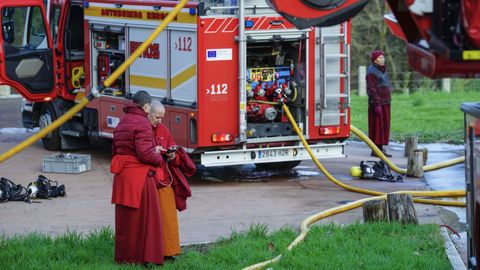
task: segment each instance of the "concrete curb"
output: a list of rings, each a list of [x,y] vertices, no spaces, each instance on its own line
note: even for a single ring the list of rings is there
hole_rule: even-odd
[[[460,256],[447,231],[445,227],[441,227],[441,233],[444,238],[444,245],[447,256],[452,266],[452,269],[457,270],[466,270],[466,268]]]

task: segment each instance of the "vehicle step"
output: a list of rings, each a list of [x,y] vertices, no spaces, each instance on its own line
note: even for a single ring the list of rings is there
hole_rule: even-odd
[[[62,135],[74,137],[78,137],[78,138],[82,137],[86,137],[87,135],[85,131],[68,130],[63,130],[62,133]]]

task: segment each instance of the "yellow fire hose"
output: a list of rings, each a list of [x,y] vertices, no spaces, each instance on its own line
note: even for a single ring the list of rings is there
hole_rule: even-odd
[[[377,196],[358,200],[344,205],[328,209],[310,216],[303,220],[300,226],[300,234],[287,246],[287,251],[290,251],[305,239],[309,231],[309,226],[314,223],[324,218],[350,210],[360,207],[366,202],[373,200],[386,199],[386,194],[382,192],[364,189],[345,184],[333,177],[323,166],[314,155],[291,114],[287,106],[283,104],[283,108],[294,129],[304,145],[312,159],[317,166],[328,179],[337,185],[347,190],[360,193]],[[465,196],[465,190],[449,190],[445,191],[398,191],[393,193],[411,194],[412,196],[439,197]],[[391,167],[395,166],[398,173],[405,173],[404,170],[397,167],[391,163],[375,145],[359,130],[353,126],[351,126],[352,131],[361,139],[365,141],[375,152],[379,156]],[[426,199],[414,198],[414,202],[451,206],[466,206],[463,202],[436,200]],[[272,263],[278,262],[282,257],[282,253],[272,259],[243,268],[243,270],[251,270],[260,269]],[[452,160],[434,165],[423,167],[428,167],[428,171],[456,164],[463,161],[464,157],[458,159]]]
[[[92,94],[88,98],[84,97],[79,98],[78,103],[55,121],[32,136],[10,149],[0,155],[0,163],[1,163],[29,146],[38,140],[44,137],[49,133],[56,129],[71,118],[78,112],[84,108],[96,95]],[[148,38],[135,50],[133,54],[122,63],[104,82],[104,87],[109,87],[118,77],[122,75],[125,71],[147,48],[153,41],[178,14],[180,10],[184,7],[188,0],[181,0],[176,6],[165,18],[162,22]],[[83,92],[81,92],[82,96]]]
[[[402,169],[397,166],[386,157],[383,153],[364,133],[355,127],[356,126],[351,125],[351,131],[358,137],[362,140],[374,151],[377,156],[381,159],[394,171],[401,174],[406,174],[407,169]],[[461,163],[465,161],[465,156],[453,159],[443,162],[435,164],[424,166],[423,167],[424,172],[435,170],[446,167],[454,165]]]
[[[387,195],[380,195],[382,196],[371,197],[362,199],[343,205],[328,209],[305,218],[302,222],[300,226],[300,234],[291,242],[287,248],[287,251],[291,251],[294,247],[303,241],[306,237],[309,231],[309,226],[314,223],[324,218],[331,216],[350,210],[360,207],[366,202],[374,200],[385,200]],[[265,261],[243,268],[243,270],[251,270],[260,269],[272,263],[278,262],[282,258],[282,254],[281,254],[269,260]]]

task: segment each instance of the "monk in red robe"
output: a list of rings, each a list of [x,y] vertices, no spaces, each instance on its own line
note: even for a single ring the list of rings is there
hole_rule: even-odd
[[[186,208],[185,198],[182,197],[185,192],[179,191],[181,184],[183,189],[187,193],[187,197],[191,195],[190,189],[184,177],[180,184],[179,173],[179,165],[187,158],[190,162],[187,169],[181,169],[191,176],[195,171],[195,166],[186,153],[179,147],[178,151],[167,151],[173,147],[177,146],[168,128],[161,123],[165,113],[165,107],[157,100],[152,100],[151,107],[151,111],[148,117],[154,129],[157,146],[157,151],[163,153],[164,161],[162,165],[164,178],[161,182],[158,191],[162,218],[163,240],[164,255],[166,259],[173,259],[181,253],[178,224],[177,209],[181,211]],[[177,192],[173,191],[175,186]],[[177,197],[175,193],[179,193]]]
[[[113,131],[113,157],[110,171],[115,174],[113,182],[112,203],[116,205],[115,210],[115,259],[116,263],[160,264],[164,262],[161,215],[157,191],[158,179],[163,179],[163,171],[160,166],[163,162],[162,155],[156,151],[152,126],[147,118],[147,114],[150,110],[151,96],[144,91],[139,91],[134,95],[133,102],[124,108],[125,116]]]
[[[383,146],[388,145],[390,132],[390,109],[392,88],[388,77],[386,71],[384,52],[382,51],[373,51],[371,55],[372,64],[368,68],[366,77],[367,91],[369,99],[368,116],[368,123],[369,137],[376,145],[388,158],[392,155],[387,153]],[[371,156],[376,156],[373,150]]]

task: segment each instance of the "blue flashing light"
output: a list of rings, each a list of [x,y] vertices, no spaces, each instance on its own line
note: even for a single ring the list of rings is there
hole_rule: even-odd
[[[248,28],[252,28],[254,24],[255,23],[251,20],[246,20],[245,23],[245,27]]]
[[[190,8],[189,10],[189,14],[193,16],[194,15],[196,14],[196,9],[194,8]]]
[[[84,1],[83,3],[83,7],[85,8],[89,8],[89,2],[88,1]]]

